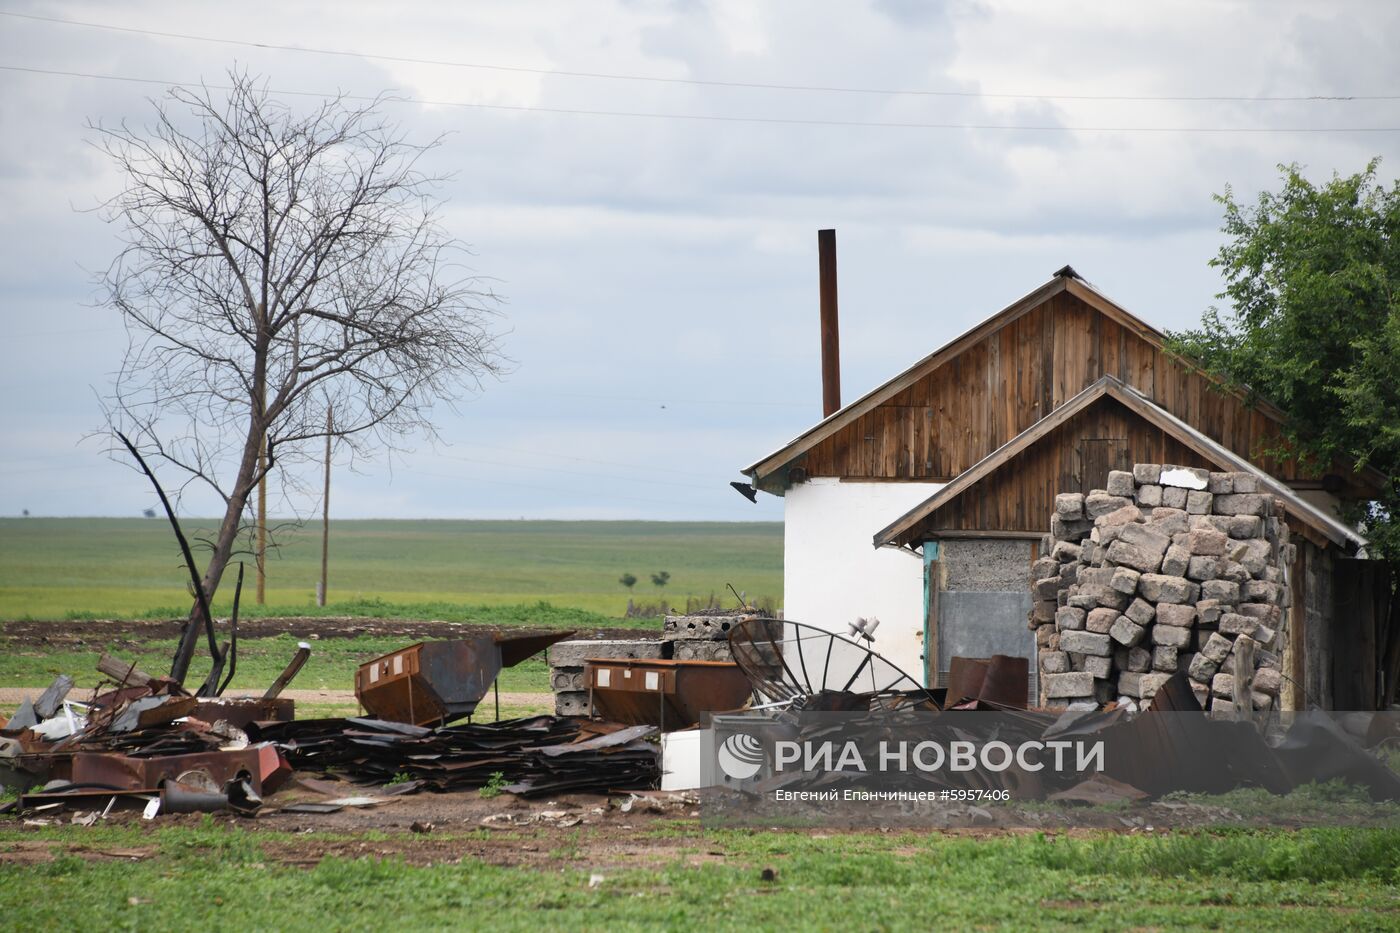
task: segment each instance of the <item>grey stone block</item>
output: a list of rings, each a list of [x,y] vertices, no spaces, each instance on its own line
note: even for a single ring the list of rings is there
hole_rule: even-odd
[[[1109,635],[1115,642],[1128,647],[1136,646],[1144,637],[1146,629],[1130,620],[1127,616],[1119,616],[1109,630]]]
[[[1231,474],[1232,480],[1232,491],[1236,493],[1256,493],[1259,489],[1259,484],[1257,475],[1249,472],[1242,472],[1236,472]]]
[[[1189,628],[1196,620],[1196,610],[1194,605],[1167,603],[1162,603],[1157,606],[1156,618],[1157,624],[1173,627]]]
[[[1217,514],[1230,515],[1265,516],[1270,513],[1270,503],[1266,496],[1258,494],[1246,494],[1235,493],[1215,497],[1212,510]]]
[[[1176,672],[1178,664],[1179,650],[1176,646],[1164,645],[1159,645],[1153,648],[1153,659],[1152,666],[1155,671],[1171,673]]]
[[[1041,651],[1039,658],[1041,669],[1045,674],[1057,674],[1069,672],[1069,662],[1068,655],[1062,651],[1048,651]]]
[[[1058,610],[1055,615],[1055,627],[1061,631],[1069,631],[1080,630],[1084,628],[1086,619],[1086,612],[1082,609],[1071,607],[1066,607]]]
[[[1139,485],[1159,483],[1162,469],[1161,464],[1140,463],[1134,465],[1132,472],[1135,483]]]
[[[732,653],[728,642],[711,640],[677,640],[674,644],[673,659],[687,661],[715,661],[728,662],[733,660]]]
[[[1160,568],[1162,552],[1155,552],[1124,541],[1121,537],[1115,541],[1107,549],[1105,559],[1110,563],[1127,567],[1140,572],[1155,572]],[[1142,527],[1133,525],[1128,527]]]
[[[1182,576],[1146,573],[1140,577],[1139,592],[1143,598],[1153,603],[1182,603],[1193,602],[1192,593],[1200,589]]]
[[[1188,490],[1177,487],[1164,485],[1161,506],[1167,508],[1185,510]]]
[[[1223,662],[1233,648],[1233,640],[1217,633],[1213,633],[1202,647],[1199,654],[1208,660],[1218,664]]]
[[[1055,514],[1066,521],[1072,521],[1081,520],[1084,516],[1084,495],[1080,493],[1062,493],[1055,496]]]
[[[555,693],[585,691],[587,687],[584,670],[580,668],[553,668],[550,673],[551,690]]]
[[[1198,625],[1213,626],[1217,624],[1221,615],[1230,608],[1228,604],[1223,604],[1219,599],[1209,598],[1197,601],[1196,606]]]
[[[556,643],[548,648],[548,660],[551,667],[566,667],[582,668],[585,660],[593,658],[624,659],[659,659],[665,657],[666,643],[660,640],[572,640]]]
[[[1239,602],[1241,593],[1239,584],[1225,579],[1206,580],[1201,585],[1202,599],[1218,600],[1221,604],[1234,604]]]
[[[1144,673],[1150,670],[1152,658],[1151,650],[1145,647],[1135,647],[1129,650],[1126,668],[1129,672]]]
[[[1060,674],[1048,674],[1043,679],[1047,698],[1064,699],[1068,698],[1089,697],[1093,695],[1094,689],[1094,678],[1092,674],[1087,672],[1073,672]]]
[[[1199,652],[1193,659],[1188,669],[1188,678],[1203,684],[1209,684],[1219,668],[1219,662],[1213,661]]]
[[[1149,524],[1138,523],[1125,526],[1120,530],[1117,543],[1124,543],[1133,545],[1158,556],[1163,555],[1171,543],[1171,535],[1159,528]]]
[[[1063,650],[1098,656],[1107,657],[1111,655],[1112,649],[1110,637],[1106,634],[1083,631],[1066,631],[1061,633],[1061,646]]]
[[[1126,595],[1131,596],[1136,593],[1139,580],[1140,572],[1129,567],[1120,566],[1115,568],[1110,583],[1111,588]]]
[[[1140,507],[1149,508],[1154,508],[1162,504],[1163,492],[1163,487],[1155,484],[1145,484],[1139,486],[1135,498],[1136,502]]]
[[[1233,474],[1225,472],[1213,472],[1209,474],[1208,491],[1213,494],[1227,494],[1234,491],[1232,478]]]
[[[1150,639],[1153,645],[1165,645],[1177,648],[1185,648],[1189,646],[1191,639],[1191,629],[1156,624],[1150,629]]]
[[[1191,557],[1189,550],[1183,547],[1172,545],[1167,549],[1161,565],[1161,574],[1175,576],[1185,576],[1188,570]]]
[[[1192,491],[1188,493],[1186,504],[1186,511],[1192,515],[1206,515],[1212,513],[1213,503],[1213,495],[1208,492]]]
[[[1222,615],[1219,624],[1219,633],[1227,635],[1253,635],[1259,627],[1260,623],[1257,619],[1235,613],[1227,613]]]
[[[662,639],[707,639],[720,640],[727,639],[729,631],[753,616],[745,613],[723,614],[666,616],[663,625]],[[1054,598],[1053,588],[1048,598]]]
[[[1232,539],[1243,540],[1260,538],[1263,533],[1263,522],[1260,517],[1249,515],[1237,515],[1229,517],[1228,528],[1228,534]]]
[[[1193,555],[1199,555],[1219,557],[1225,554],[1229,540],[1227,535],[1217,530],[1205,528],[1193,528],[1188,533],[1188,548]]]
[[[1084,628],[1089,632],[1102,634],[1108,633],[1113,625],[1121,616],[1119,610],[1111,608],[1101,607],[1091,610],[1087,615]]]
[[[1092,493],[1084,499],[1084,511],[1089,518],[1093,519],[1106,515],[1124,507],[1132,504],[1132,500],[1121,496],[1110,495],[1106,493]]]
[[[1123,613],[1134,623],[1143,626],[1150,624],[1155,618],[1156,610],[1152,604],[1141,598],[1135,598]]]
[[[555,694],[555,716],[585,716],[589,714],[589,700],[587,692],[567,692]]]
[[[1219,561],[1217,557],[1203,556],[1194,556],[1189,559],[1186,574],[1188,579],[1203,583],[1214,578],[1219,570]]]
[[[1108,657],[1085,655],[1080,669],[1093,675],[1096,680],[1108,679],[1112,669],[1112,660]]]
[[[1182,509],[1163,506],[1154,509],[1148,523],[1151,528],[1167,535],[1169,538],[1179,533],[1187,532],[1190,528],[1190,516]]]
[[[1134,475],[1130,472],[1113,470],[1108,473],[1106,485],[1106,490],[1111,496],[1129,497],[1133,496],[1135,489]]]

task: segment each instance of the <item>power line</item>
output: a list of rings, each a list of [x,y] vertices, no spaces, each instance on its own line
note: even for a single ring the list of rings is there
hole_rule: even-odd
[[[1172,127],[1150,126],[1074,126],[1054,124],[1011,124],[939,123],[759,117],[581,109],[436,100],[398,96],[333,93],[268,88],[271,94],[385,103],[399,103],[498,111],[747,124],[838,127],[1031,132],[1085,132],[1177,134],[1320,134],[1400,132],[1400,127]],[[0,64],[0,70],[51,76],[73,77],[153,85],[188,87],[186,82]],[[201,83],[197,86],[210,90],[232,91],[232,86]]]
[[[693,86],[864,95],[1054,101],[1179,102],[1328,102],[1400,100],[1400,95],[1152,95],[1037,94],[947,90],[880,88],[712,80],[513,66],[454,60],[424,58],[253,41],[124,26],[5,11],[0,11],[0,15],[35,21],[156,37],[279,51],[380,61],[537,75]]]

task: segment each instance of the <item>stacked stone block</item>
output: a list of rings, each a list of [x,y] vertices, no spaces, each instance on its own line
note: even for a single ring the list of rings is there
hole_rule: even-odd
[[[1208,708],[1233,707],[1233,658],[1240,646],[1254,647],[1255,669],[1251,699],[1254,709],[1268,709],[1277,702],[1281,686],[1279,655],[1290,594],[1283,573],[1295,554],[1279,507],[1249,472],[1219,472],[1154,464],[1136,464],[1132,471],[1110,471],[1105,489],[1057,495],[1050,533],[1032,570],[1033,606],[1030,623],[1037,640],[1043,704],[1078,709],[1098,708],[1114,700],[1130,709],[1145,705],[1172,674],[1185,670],[1200,701]]]

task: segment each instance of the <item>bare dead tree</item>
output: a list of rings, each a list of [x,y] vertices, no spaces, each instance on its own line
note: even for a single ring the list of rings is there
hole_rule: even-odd
[[[422,157],[439,143],[414,144],[378,113],[382,99],[365,105],[335,98],[299,114],[250,76],[234,71],[228,90],[173,88],[155,106],[154,122],[144,128],[93,126],[99,147],[118,168],[126,187],[104,205],[104,218],[122,230],[125,245],[103,278],[105,302],[125,318],[129,346],[105,405],[109,428],[129,434],[148,457],[161,458],[185,473],[181,489],[200,482],[216,492],[225,506],[202,578],[204,593],[212,599],[248,518],[250,496],[267,470],[286,476],[327,436],[327,410],[334,408],[334,438],[355,456],[399,449],[410,435],[435,436],[429,414],[434,402],[452,403],[502,367],[495,321],[499,301],[464,265],[466,247],[441,228],[435,191],[442,179],[421,169]],[[268,454],[265,469],[257,456],[264,437]]]

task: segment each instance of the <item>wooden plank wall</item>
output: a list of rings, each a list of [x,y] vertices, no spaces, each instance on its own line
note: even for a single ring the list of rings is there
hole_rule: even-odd
[[[1256,455],[1277,440],[1277,426],[1265,415],[1211,386],[1206,377],[1188,371],[1152,344],[1068,293],[1061,293],[994,332],[889,401],[814,447],[801,463],[808,475],[868,479],[949,481],[1105,374],[1111,374],[1144,393],[1165,409],[1284,481],[1307,477],[1297,466]],[[1156,462],[1158,456],[1134,449],[1133,460]]]
[[[1086,477],[1081,474],[1080,440],[1084,438],[1123,438],[1138,462],[1153,462],[1212,468],[1212,464],[1111,398],[1103,398],[1021,453],[928,518],[929,535],[935,537],[943,531],[1012,531],[1040,534],[1048,529],[1056,494],[1088,487],[1104,488],[1107,476]]]

